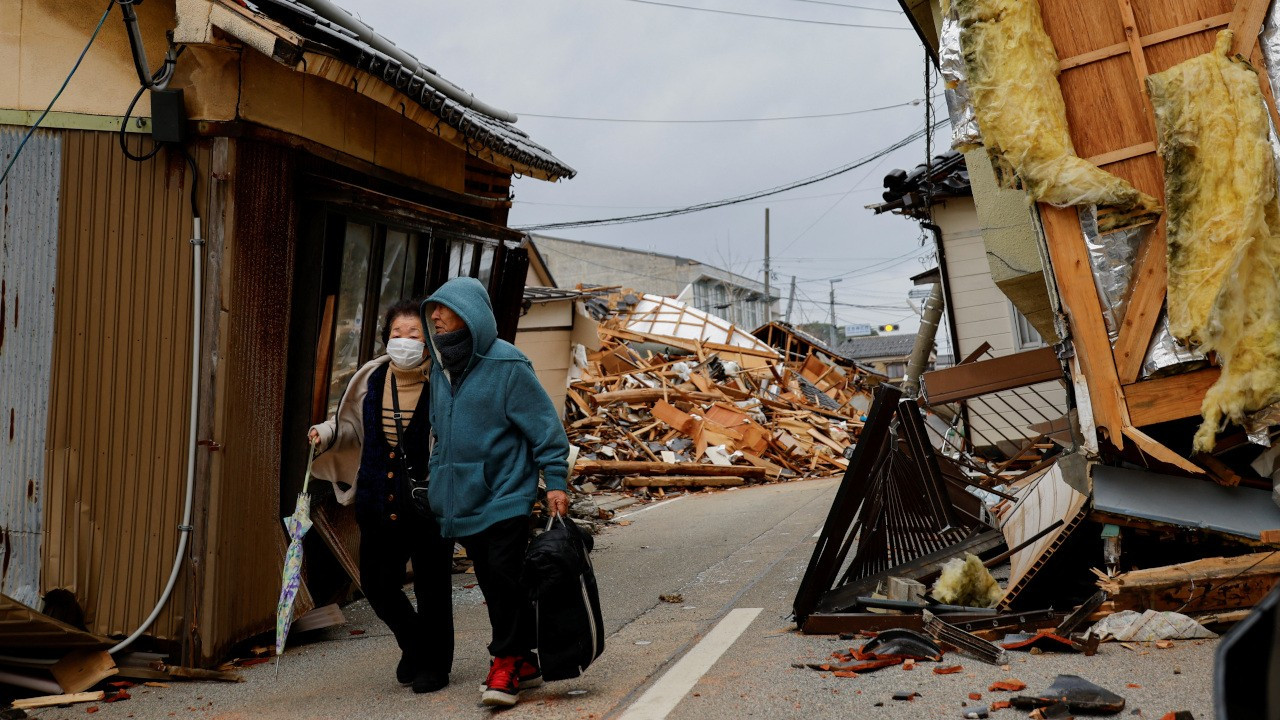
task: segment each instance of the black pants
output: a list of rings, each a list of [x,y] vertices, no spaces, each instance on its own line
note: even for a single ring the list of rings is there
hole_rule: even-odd
[[[492,629],[492,640],[488,647],[490,655],[496,657],[516,656],[531,657],[535,629],[532,608],[520,580],[529,538],[529,520],[526,515],[498,522],[475,535],[458,538],[474,565],[477,581],[485,598]]]
[[[362,589],[376,614],[391,630],[402,651],[419,659],[425,669],[444,674],[450,673],[454,651],[452,604],[452,568],[453,542],[442,538],[436,521],[410,511],[400,513],[398,521],[361,522],[360,569]],[[416,612],[405,593],[406,564],[411,558],[413,565],[413,581],[417,602]]]

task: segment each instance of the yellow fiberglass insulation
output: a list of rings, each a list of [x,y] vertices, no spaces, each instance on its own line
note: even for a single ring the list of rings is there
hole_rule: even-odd
[[[966,552],[965,559],[953,558],[944,563],[942,571],[931,592],[932,597],[943,603],[985,608],[996,606],[1004,596],[1004,592],[979,558]]]
[[[1101,213],[1102,230],[1155,220],[1160,208],[1157,200],[1076,155],[1069,133],[1064,100],[1057,80],[1059,63],[1053,44],[1044,29],[1037,0],[953,0],[961,26],[961,45],[968,75],[967,81],[982,138],[1003,185],[1012,187],[1020,183],[1034,200],[1065,206],[1097,204],[1111,210]]]
[[[1276,166],[1269,140],[1270,121],[1253,67],[1228,53],[1233,35],[1225,30],[1218,35],[1215,49],[1146,79],[1154,108],[1168,204],[1168,313],[1173,336],[1205,351],[1215,351],[1223,369],[1220,378],[1207,392],[1201,408],[1203,421],[1193,441],[1196,452],[1210,452],[1224,418],[1239,423],[1245,414],[1280,400],[1280,207],[1278,203]]]

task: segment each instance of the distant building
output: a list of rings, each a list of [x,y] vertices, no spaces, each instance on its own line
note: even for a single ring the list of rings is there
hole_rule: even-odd
[[[620,286],[652,294],[672,297],[704,311],[726,319],[750,332],[768,321],[767,309],[771,301],[777,303],[779,296],[771,292],[772,298],[767,300],[762,282],[690,258],[589,242],[533,235],[530,242],[540,260],[561,287],[572,288],[578,285]]]
[[[858,363],[872,367],[878,372],[887,376],[892,381],[900,381],[905,375],[907,364],[915,344],[917,334],[891,334],[850,338],[837,348],[840,354]]]

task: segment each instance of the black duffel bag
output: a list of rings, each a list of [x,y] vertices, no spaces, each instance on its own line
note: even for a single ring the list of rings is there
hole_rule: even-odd
[[[571,521],[557,515],[548,524],[547,530],[531,541],[526,555],[523,582],[534,608],[538,660],[544,679],[549,681],[577,678],[604,651],[604,632],[597,584],[589,556],[594,541]]]

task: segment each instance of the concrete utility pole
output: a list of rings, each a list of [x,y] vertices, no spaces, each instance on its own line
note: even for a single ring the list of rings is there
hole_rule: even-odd
[[[835,307],[835,302],[834,285],[842,280],[834,279],[830,281],[830,294],[829,298],[830,308],[830,332],[829,337],[831,349],[835,349],[837,343],[836,318]]]
[[[764,281],[766,305],[766,323],[772,322],[771,271],[770,244],[770,209],[765,207],[764,246]]]
[[[908,364],[904,381],[904,392],[910,396],[918,396],[920,391],[920,378],[927,365],[930,354],[934,346],[937,330],[943,309],[942,286],[936,282],[929,297],[924,304],[920,326]]]
[[[792,320],[792,311],[794,306],[796,294],[796,282],[797,278],[794,274],[791,280],[789,297],[785,317],[785,323],[790,324]]]

